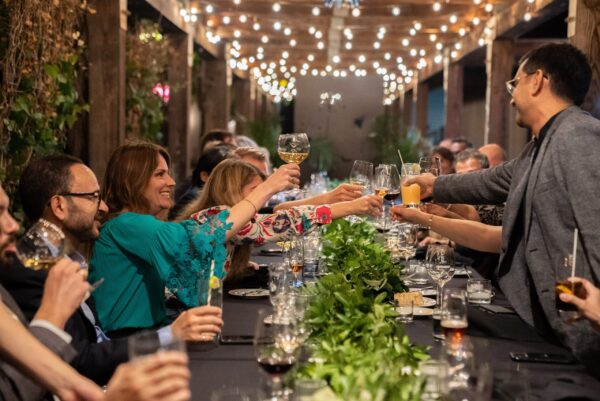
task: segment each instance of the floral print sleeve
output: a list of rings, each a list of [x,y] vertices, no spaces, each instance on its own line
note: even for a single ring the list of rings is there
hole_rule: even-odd
[[[236,244],[244,244],[251,243],[257,245],[267,242],[273,242],[286,239],[289,233],[303,233],[311,231],[316,227],[320,225],[331,223],[331,210],[329,206],[325,205],[318,206],[299,206],[284,210],[280,210],[273,214],[257,214],[245,225],[241,228],[233,239]],[[190,217],[195,220],[202,225],[207,215],[215,214],[224,209],[220,208],[212,208],[201,211]]]

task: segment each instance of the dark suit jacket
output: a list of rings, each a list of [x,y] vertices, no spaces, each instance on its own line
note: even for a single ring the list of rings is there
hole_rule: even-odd
[[[434,186],[434,198],[441,202],[482,203],[499,204],[506,201],[502,238],[502,252],[496,273],[501,288],[522,318],[543,332],[552,331],[595,375],[600,375],[596,364],[600,356],[600,335],[587,321],[570,324],[563,323],[556,312],[554,284],[560,273],[564,257],[572,252],[574,228],[579,229],[576,275],[590,279],[596,286],[600,286],[600,200],[600,164],[597,159],[600,148],[600,121],[573,105],[557,115],[535,157],[536,147],[534,141],[530,142],[516,159],[497,167],[468,174],[438,177]]]
[[[96,333],[92,324],[84,314],[80,307],[65,325],[65,331],[72,336],[72,345],[78,353],[71,364],[78,372],[94,381],[100,385],[106,384],[114,372],[118,364],[127,361],[127,338],[119,339],[97,343]],[[45,271],[34,271],[23,267],[19,262],[15,261],[12,266],[0,270],[0,283],[5,286],[19,305],[28,320],[32,318],[39,307],[47,274]],[[92,311],[97,322],[97,317],[92,296],[86,302]]]
[[[10,365],[0,359],[0,399],[4,400],[19,401],[34,401],[41,400],[47,392],[47,391],[22,374],[22,373]],[[75,356],[75,350],[52,331],[39,327],[31,327],[29,332],[43,344],[60,357],[67,362],[71,361]],[[0,295],[2,302],[18,317],[22,324],[27,324],[25,317],[15,301],[2,285],[0,285]]]

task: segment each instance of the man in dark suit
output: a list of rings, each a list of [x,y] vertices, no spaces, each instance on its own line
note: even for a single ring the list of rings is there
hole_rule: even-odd
[[[99,187],[95,174],[77,158],[63,154],[47,155],[32,161],[23,172],[20,181],[19,189],[24,212],[29,222],[34,222],[42,218],[58,226],[63,232],[67,241],[66,253],[84,263],[83,257],[74,251],[81,245],[98,237],[102,218],[108,211],[106,204],[101,200]],[[73,338],[72,346],[77,350],[77,355],[71,363],[79,372],[101,385],[106,384],[119,364],[127,360],[127,338],[109,339],[102,331],[99,325],[92,296],[80,305],[64,328]],[[48,273],[44,271],[34,271],[24,268],[16,259],[8,269],[0,269],[0,281],[10,292],[28,318],[32,316],[39,305],[43,287]],[[172,324],[158,330],[159,336],[165,340],[175,335],[187,340],[193,339],[198,333],[204,330],[202,320],[197,319],[197,308],[193,308],[180,315]]]
[[[46,281],[39,306],[29,326],[29,332],[38,340],[53,352],[65,361],[71,361],[75,356],[75,350],[70,346],[71,337],[63,331],[65,323],[86,295],[90,287],[86,280],[87,272],[81,270],[78,264],[67,260],[62,260],[54,266]],[[0,399],[7,400],[32,401],[41,399],[47,391],[37,385],[10,364],[0,358]],[[19,229],[18,223],[13,219],[8,210],[9,202],[7,195],[0,185],[0,268],[5,265],[14,257],[15,249],[15,236]],[[14,318],[24,325],[27,325],[27,321],[19,307],[9,293],[0,284],[0,298],[3,305],[10,310]]]
[[[473,173],[435,178],[423,176],[413,180],[421,185],[423,197],[432,194],[437,201],[450,202],[499,204],[506,201],[502,232],[502,252],[496,273],[501,288],[521,317],[544,334],[558,338],[596,375],[600,375],[596,365],[600,354],[600,336],[586,320],[570,324],[561,320],[556,311],[554,288],[555,280],[559,278],[564,258],[572,252],[574,228],[579,230],[577,254],[576,275],[588,279],[597,287],[600,283],[600,203],[597,198],[600,191],[600,170],[598,166],[598,150],[600,146],[600,121],[577,107],[583,102],[591,80],[591,68],[584,54],[569,44],[548,44],[532,51],[524,57],[514,78],[506,83],[516,112],[516,120],[519,125],[531,130],[533,138],[517,158],[494,168]]]
[[[59,227],[65,233],[67,252],[73,254],[81,243],[96,238],[99,234],[100,220],[107,211],[107,207],[100,199],[99,186],[94,173],[78,159],[67,155],[51,155],[31,162],[22,175],[20,182],[20,193],[25,214],[30,223],[43,218]],[[65,325],[65,329],[72,337],[72,345],[78,353],[70,363],[81,373],[101,385],[106,384],[119,364],[128,360],[126,339],[117,339],[110,341],[102,332],[97,322],[93,299],[89,297],[75,312]],[[28,319],[32,318],[40,303],[43,287],[49,273],[43,270],[35,271],[23,267],[15,258],[9,267],[0,270],[0,281],[10,292],[21,308]]]

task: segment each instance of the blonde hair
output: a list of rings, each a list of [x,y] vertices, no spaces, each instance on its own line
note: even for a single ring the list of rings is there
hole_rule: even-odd
[[[243,188],[250,183],[254,178],[259,177],[263,180],[265,179],[264,174],[254,166],[241,160],[227,159],[217,165],[210,175],[199,196],[187,205],[177,217],[177,221],[189,219],[191,215],[197,212],[211,207],[223,205],[231,207],[239,202],[243,199]],[[251,244],[235,245],[226,281],[232,281],[243,277],[247,269],[247,265],[250,258]]]
[[[230,152],[231,158],[238,159],[242,159],[248,157],[262,162],[266,162],[267,158],[265,154],[261,149],[250,147],[238,147]]]
[[[144,195],[144,191],[157,165],[158,156],[162,156],[170,166],[170,157],[166,149],[153,143],[142,141],[131,141],[119,147],[112,153],[105,172],[102,188],[102,197],[109,209],[108,219],[113,217],[126,208],[137,213],[148,213],[150,206]]]

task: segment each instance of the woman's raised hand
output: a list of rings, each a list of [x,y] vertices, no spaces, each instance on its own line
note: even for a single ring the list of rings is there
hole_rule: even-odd
[[[279,167],[274,173],[270,175],[264,183],[271,191],[274,194],[283,190],[299,188],[300,180],[300,167],[296,164],[286,164]]]

